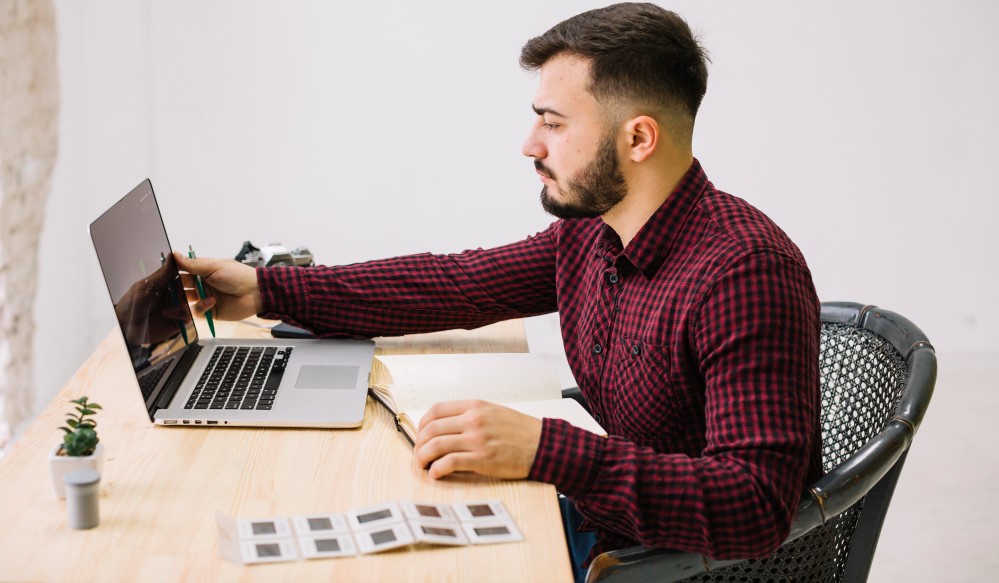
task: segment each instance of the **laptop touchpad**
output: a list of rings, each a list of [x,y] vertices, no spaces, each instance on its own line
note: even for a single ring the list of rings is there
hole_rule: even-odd
[[[308,389],[354,389],[359,371],[359,366],[317,365],[302,365],[295,384],[295,388]]]

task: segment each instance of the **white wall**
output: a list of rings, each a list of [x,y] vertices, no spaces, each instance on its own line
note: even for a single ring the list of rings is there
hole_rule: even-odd
[[[175,249],[193,243],[202,256],[235,254],[244,239],[308,245],[324,263],[340,263],[418,251],[450,251],[509,242],[539,230],[550,222],[537,203],[538,181],[519,148],[529,125],[535,80],[516,65],[521,44],[560,20],[599,3],[587,2],[374,2],[360,3],[243,1],[58,0],[63,105],[60,156],[43,239],[37,312],[37,349],[57,356],[38,359],[39,404],[45,404],[113,326],[108,300],[86,231],[86,224],[147,175],[153,179]],[[999,4],[987,0],[950,2],[724,3],[686,0],[668,4],[700,31],[713,59],[708,93],[698,120],[695,152],[718,187],[747,199],[773,217],[798,243],[810,262],[821,299],[871,302],[903,313],[919,324],[941,350],[999,351],[999,317],[988,301],[999,296],[997,268],[999,104]]]

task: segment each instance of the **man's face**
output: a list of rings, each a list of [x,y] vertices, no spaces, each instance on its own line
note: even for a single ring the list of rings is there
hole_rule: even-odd
[[[541,192],[542,206],[548,213],[560,218],[588,218],[603,215],[624,198],[627,188],[619,166],[615,128],[609,127],[598,103],[586,88],[589,78],[589,63],[578,58],[564,55],[554,57],[542,66],[540,83],[533,106],[538,116],[524,145],[523,154],[535,159],[535,167],[544,185]]]

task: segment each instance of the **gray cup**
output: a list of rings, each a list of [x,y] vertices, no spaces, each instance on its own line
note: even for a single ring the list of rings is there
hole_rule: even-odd
[[[70,527],[74,529],[90,529],[99,525],[99,491],[100,473],[91,469],[85,469],[66,473],[63,478],[65,484],[67,507]]]

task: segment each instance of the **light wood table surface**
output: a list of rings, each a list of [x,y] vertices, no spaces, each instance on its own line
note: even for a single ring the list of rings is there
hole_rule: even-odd
[[[494,480],[466,474],[434,482],[413,463],[412,447],[396,429],[391,415],[369,397],[363,427],[355,430],[157,427],[148,421],[118,330],[112,332],[0,461],[0,581],[500,581],[571,581],[571,572],[554,487],[536,482]],[[410,547],[367,556],[242,566],[230,563],[218,556],[217,510],[240,519],[324,512],[343,512],[393,500],[450,503],[476,499],[501,499],[526,537],[522,542],[464,547]],[[105,408],[97,415],[99,434],[105,449],[105,465],[100,488],[100,526],[92,530],[75,531],[68,527],[66,504],[54,496],[46,456],[63,435],[58,429],[71,406],[68,401],[85,394]],[[523,324],[513,320],[477,330],[377,339],[377,353],[448,352],[526,352]],[[242,323],[217,323],[219,336],[267,337],[267,330]],[[208,332],[204,322],[198,321],[199,331]]]

